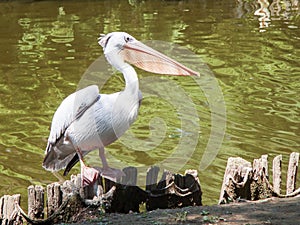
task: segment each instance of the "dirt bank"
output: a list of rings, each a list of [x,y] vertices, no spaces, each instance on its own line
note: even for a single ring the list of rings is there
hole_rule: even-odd
[[[273,198],[262,201],[236,203],[228,205],[221,205],[193,207],[187,207],[179,209],[161,209],[143,213],[119,214],[114,213],[110,214],[104,214],[96,210],[87,210],[80,215],[76,224],[88,224],[92,225],[105,224],[181,224],[250,224],[266,224],[285,225],[300,224],[300,196],[286,199]]]

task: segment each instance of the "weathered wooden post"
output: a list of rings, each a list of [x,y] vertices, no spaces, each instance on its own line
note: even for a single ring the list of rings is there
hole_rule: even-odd
[[[34,186],[32,185],[28,187],[28,214],[29,218],[34,219],[43,219],[44,217],[44,188],[41,186],[38,185]]]
[[[157,185],[157,181],[159,170],[160,170],[159,167],[155,166],[151,166],[147,171],[146,182],[146,191],[150,191],[156,189]]]
[[[264,199],[272,196],[272,192],[269,185],[268,176],[268,163],[267,158],[268,160],[268,155],[263,155],[258,159],[254,159],[253,164],[253,175],[252,177],[250,186],[251,190],[251,196],[250,200],[255,200]]]
[[[47,185],[47,215],[48,217],[52,215],[59,207],[62,203],[62,196],[61,185],[58,183],[57,182]]]
[[[63,201],[67,198],[74,193],[80,193],[81,196],[80,189],[81,182],[80,179],[80,174],[77,175],[71,175],[70,180],[67,180],[62,183],[60,187],[60,188],[62,192],[62,201]]]
[[[199,171],[190,169],[185,171],[185,187],[187,187],[194,191],[193,192],[191,195],[190,199],[192,204],[197,205],[202,205],[202,191],[199,178],[198,177],[198,172]]]
[[[155,190],[159,190],[164,188],[170,184],[174,179],[174,174],[167,170],[164,170],[161,178],[158,182],[157,185],[155,183],[155,188],[150,191]]]
[[[252,168],[251,163],[239,157],[230,157],[228,159],[220,194],[219,203],[220,204],[228,203],[233,201],[239,197],[246,199],[250,199],[251,194],[250,185],[252,175],[253,171]]]
[[[296,177],[298,168],[299,154],[300,153],[294,152],[290,154],[289,164],[288,168],[287,179],[287,183],[286,188],[287,186],[286,194],[289,194],[296,190]]]
[[[275,193],[277,194],[281,194],[281,181],[282,183],[281,177],[282,161],[282,155],[277,155],[273,160],[273,188]]]
[[[139,207],[141,203],[146,201],[147,193],[143,190],[137,186],[137,168],[133,167],[127,167],[122,169],[125,174],[126,175],[122,177],[120,182],[115,183],[113,188],[110,188],[108,192],[105,193],[106,197],[107,201],[110,197],[111,201],[110,200],[111,207],[106,211],[113,212],[120,212],[127,213],[131,211],[134,212],[139,212]],[[111,195],[107,194],[115,187],[115,191],[113,191]]]
[[[133,167],[127,167],[123,169],[123,171],[125,174],[124,178],[123,176],[122,179],[121,184],[126,185],[136,186],[137,182],[137,168]]]
[[[202,205],[202,193],[199,180],[198,178],[198,174],[196,170],[187,170],[184,175],[179,174],[175,174],[167,170],[164,171],[160,180],[157,185],[154,183],[157,176],[158,170],[159,169],[151,168],[148,171],[148,177],[147,182],[151,182],[146,185],[148,193],[148,198],[146,204],[147,210],[153,210],[159,208],[174,208],[195,205]]]
[[[15,206],[20,204],[20,194],[16,194],[11,196],[9,195],[5,195],[0,198],[0,221],[2,221],[1,225],[19,225],[23,224],[22,217],[16,212],[18,212],[18,208]]]

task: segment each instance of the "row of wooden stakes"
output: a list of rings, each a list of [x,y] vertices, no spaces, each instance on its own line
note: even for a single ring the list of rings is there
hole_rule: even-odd
[[[150,167],[147,172],[145,190],[137,186],[137,170],[134,166],[122,169],[126,175],[117,183],[100,177],[96,183],[82,189],[81,184],[80,175],[72,175],[70,179],[61,184],[56,182],[48,185],[46,189],[47,199],[45,202],[45,189],[41,186],[37,185],[28,187],[28,213],[26,214],[20,206],[20,194],[12,195],[6,195],[0,198],[0,224],[22,224],[26,221],[32,224],[51,224],[65,222],[72,222],[76,221],[75,214],[78,217],[83,208],[90,207],[100,208],[105,212],[114,212],[127,213],[131,211],[138,212],[142,203],[146,204],[146,210],[153,210],[159,208],[174,208],[178,207],[202,205],[202,193],[197,171],[195,170],[187,170],[184,175],[174,174],[168,171],[164,171],[160,180],[158,180],[158,174],[160,169],[157,167]],[[276,156],[273,160],[273,185],[271,185],[268,169],[268,156],[264,155],[260,158],[255,160],[251,163],[239,157],[232,157],[228,159],[219,199],[219,204],[234,202],[241,200],[256,200],[268,198],[273,196],[280,197],[292,197],[300,194],[300,188],[296,190],[296,179],[299,157],[299,153],[293,152],[290,156],[287,175],[286,194],[281,194],[282,175],[281,177],[282,165],[282,155]]]
[[[293,151],[290,155],[287,174],[286,187],[286,194],[282,194],[281,185],[282,187],[282,155],[275,156],[272,163],[272,176],[273,184],[271,184],[268,168],[268,155],[263,155],[258,159],[254,159],[253,164],[239,157],[231,157],[228,159],[220,194],[219,204],[232,202],[240,199],[247,200],[256,200],[265,199],[273,196],[282,198],[289,197],[293,197],[300,194],[300,188],[296,189],[297,172],[299,160],[299,153]]]
[[[202,193],[199,180],[198,175],[196,170],[187,170],[184,175],[174,174],[168,171],[163,171],[161,179],[158,182],[159,167],[154,166],[147,170],[145,190],[137,186],[137,169],[134,167],[127,167],[122,170],[125,174],[119,182],[115,182],[101,177],[92,185],[82,188],[81,185],[81,175],[71,175],[71,179],[61,184],[57,182],[47,185],[46,192],[47,199],[45,208],[45,191],[43,187],[39,185],[34,186],[32,185],[28,187],[28,211],[27,215],[20,207],[20,194],[11,196],[7,195],[3,196],[0,200],[0,224],[23,224],[24,219],[31,224],[49,224],[75,221],[74,216],[79,214],[84,207],[96,207],[100,208],[106,212],[118,212],[122,213],[135,212],[139,212],[139,207],[144,202],[147,210],[153,210],[159,208],[171,208],[195,205],[202,205]],[[48,218],[44,219],[46,213]]]

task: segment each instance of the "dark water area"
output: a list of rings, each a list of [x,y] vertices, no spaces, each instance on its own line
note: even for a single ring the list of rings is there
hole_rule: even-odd
[[[213,204],[217,202],[228,157],[240,156],[250,161],[264,154],[269,154],[270,162],[275,155],[282,154],[284,171],[291,151],[300,152],[300,27],[299,5],[298,1],[234,1],[230,0],[214,1],[132,1],[10,1],[0,2],[0,178],[0,195],[18,193],[26,196],[27,186],[34,184],[46,185],[59,179],[41,167],[52,117],[56,109],[64,98],[79,88],[91,83],[98,84],[102,93],[111,93],[119,91],[124,87],[124,79],[106,64],[102,48],[96,43],[100,33],[124,31],[201,73],[200,78],[182,77],[166,77],[137,70],[144,98],[138,119],[124,137],[107,147],[108,160],[114,167],[135,166],[144,174],[151,164],[177,172],[192,168],[198,170],[203,193],[203,204]],[[89,164],[101,166],[97,150],[86,157]],[[79,172],[78,165],[72,172]],[[141,177],[139,184],[145,183]]]

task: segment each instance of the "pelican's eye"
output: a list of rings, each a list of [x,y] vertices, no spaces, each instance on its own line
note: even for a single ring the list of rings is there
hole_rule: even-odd
[[[124,37],[126,43],[132,41],[133,39],[131,37],[127,36]]]

